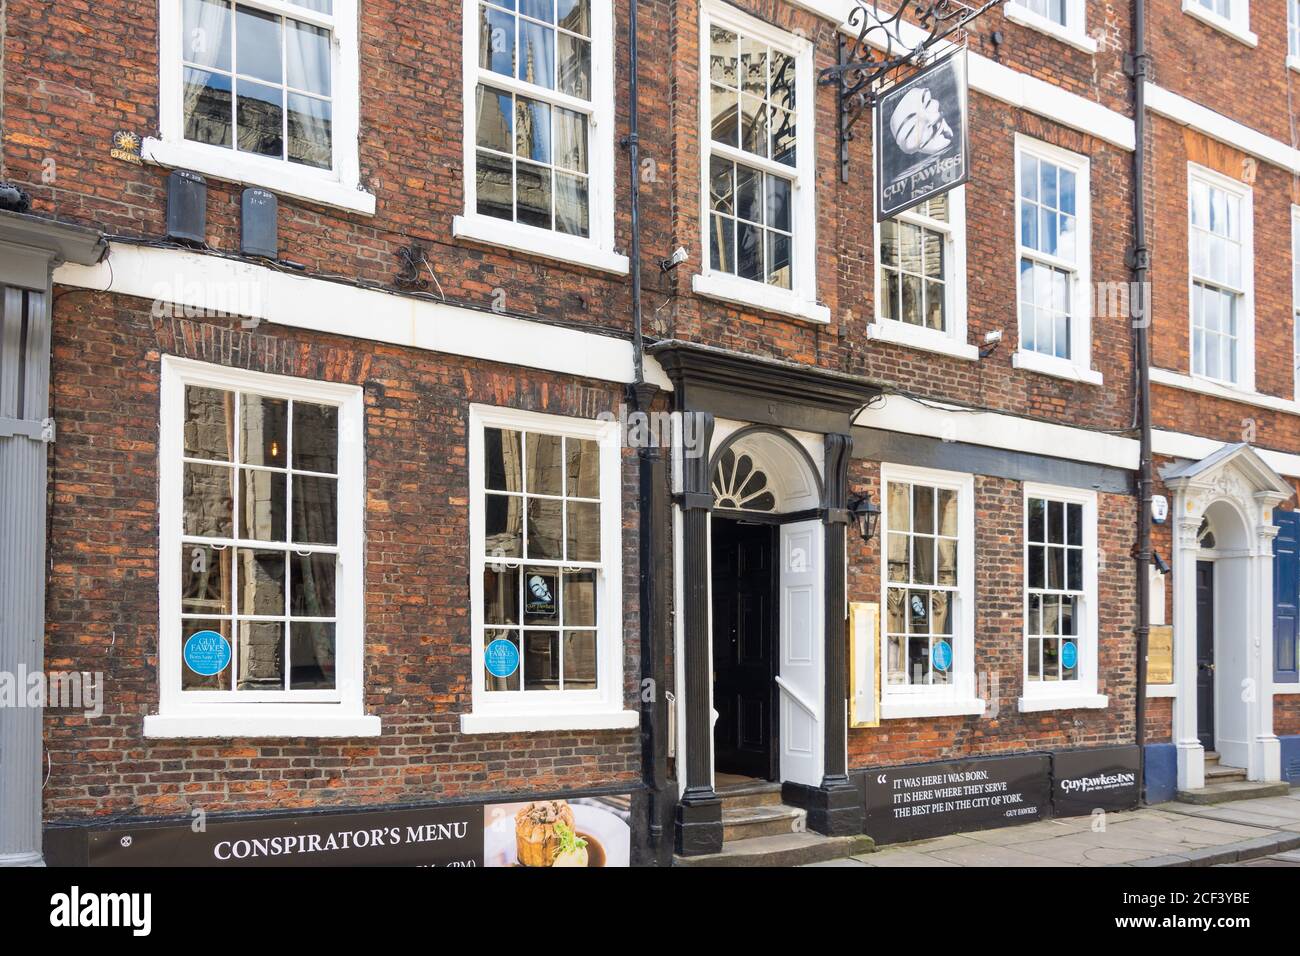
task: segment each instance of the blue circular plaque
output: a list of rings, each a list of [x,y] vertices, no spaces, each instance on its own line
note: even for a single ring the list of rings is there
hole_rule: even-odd
[[[1062,647],[1061,652],[1061,663],[1064,669],[1074,669],[1078,661],[1078,656],[1077,645],[1073,642],[1065,642]]]
[[[951,645],[945,641],[938,641],[933,645],[932,654],[932,665],[937,671],[945,672],[949,670],[952,664],[952,652]]]
[[[211,630],[204,630],[193,633],[186,641],[183,650],[183,658],[187,667],[192,671],[203,676],[211,676],[221,673],[230,663],[232,654],[230,642],[219,633]]]
[[[489,674],[497,678],[505,678],[514,674],[519,666],[519,651],[513,642],[503,639],[498,639],[489,643],[484,650],[485,666]]]

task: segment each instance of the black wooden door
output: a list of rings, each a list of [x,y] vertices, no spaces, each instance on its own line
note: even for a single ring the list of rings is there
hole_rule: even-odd
[[[776,526],[761,524],[745,524],[729,519],[714,519],[712,526],[712,574],[714,705],[719,715],[714,727],[715,771],[769,779],[776,778],[773,718],[775,711],[776,582],[774,578]]]
[[[1215,709],[1214,600],[1214,562],[1198,561],[1196,571],[1197,627],[1197,707],[1198,737],[1204,749],[1208,752],[1215,750]]]

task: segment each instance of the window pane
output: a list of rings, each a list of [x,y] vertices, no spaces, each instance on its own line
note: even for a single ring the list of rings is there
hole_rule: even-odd
[[[596,572],[592,570],[564,571],[562,580],[563,600],[563,618],[566,626],[595,626],[597,622],[596,615],[597,596],[596,587]]]
[[[283,616],[286,610],[285,593],[285,552],[279,551],[246,549],[240,548],[236,555],[239,595],[237,604],[239,615]]]
[[[293,468],[334,474],[337,470],[338,428],[338,410],[335,406],[320,405],[307,402],[295,401],[293,405]]]
[[[888,486],[888,527],[892,530],[907,531],[911,529],[909,500],[911,489],[907,483],[890,482]]]
[[[953,540],[941,539],[937,543],[937,554],[938,566],[936,584],[950,586],[957,586],[957,542]]]
[[[295,621],[290,623],[291,635],[290,660],[290,690],[326,690],[335,688],[336,666],[336,624],[328,622],[305,622]]]
[[[285,689],[284,674],[284,624],[280,622],[239,621],[239,641],[237,651],[238,668],[236,690],[276,691]]]
[[[241,79],[237,83],[237,107],[236,114],[238,129],[237,148],[242,151],[283,159],[283,119],[282,88],[268,86]]]
[[[510,158],[479,150],[476,157],[476,210],[479,214],[512,221],[514,217],[513,182],[513,164]]]
[[[519,6],[520,12],[526,15],[548,23],[554,23],[554,0],[519,0]]]
[[[739,146],[740,125],[738,115],[738,95],[734,90],[714,85],[711,89],[711,135],[713,140],[731,146]]]
[[[911,571],[909,541],[908,535],[897,533],[889,533],[888,538],[888,579],[892,582],[908,583],[911,579]]]
[[[555,125],[554,160],[555,164],[561,167],[579,172],[587,172],[588,166],[587,118],[576,112],[558,107],[552,111]]]
[[[286,466],[288,449],[288,401],[268,398],[257,395],[244,393],[241,397],[241,422],[240,439],[241,461],[246,464],[273,466],[282,468]]]
[[[566,493],[571,496],[586,498],[598,498],[600,491],[599,446],[596,441],[566,437],[565,442],[566,468]]]
[[[769,175],[764,177],[766,190],[766,211],[765,222],[769,227],[786,232],[791,232],[791,185],[789,181],[777,176]]]
[[[586,36],[590,36],[591,29],[590,22],[590,0],[558,0],[557,9],[558,24],[565,29]]]
[[[737,276],[762,282],[764,265],[763,260],[762,230],[757,226],[742,221],[737,223],[736,253],[737,257]]]
[[[566,629],[564,633],[564,690],[591,690],[597,687],[597,659],[596,632],[591,630],[570,631]]]
[[[288,160],[317,168],[332,168],[332,106],[328,101],[291,93],[288,97]]]
[[[591,45],[589,41],[561,33],[558,37],[559,74],[558,79],[558,87],[561,92],[586,100],[591,98]]]
[[[600,505],[596,503],[569,501],[567,505],[567,536],[566,559],[572,561],[599,561],[601,552],[600,547]]]
[[[181,548],[181,613],[199,613],[229,615],[231,611],[231,579],[230,572],[231,548],[216,549],[206,545],[184,544]]]
[[[521,96],[516,99],[515,151],[518,156],[542,163],[552,163],[551,136],[551,106],[540,101]]]
[[[1042,542],[1046,541],[1045,534],[1046,522],[1045,515],[1046,503],[1043,499],[1031,498],[1027,504],[1028,515],[1027,528],[1027,539],[1032,542]]]
[[[523,491],[522,470],[521,435],[517,431],[488,427],[484,429],[485,481],[487,489],[511,491]]]
[[[183,691],[204,690],[230,690],[231,670],[229,664],[217,674],[205,675],[195,672],[186,664],[183,657],[178,664],[181,670],[181,685]],[[229,619],[186,619],[181,622],[181,635],[182,649],[194,634],[206,631],[216,632],[229,643],[231,636],[231,625]]]
[[[237,6],[236,27],[236,70],[239,74],[275,84],[283,82],[281,23],[280,17],[244,6]]]
[[[513,124],[514,112],[511,94],[488,87],[479,86],[476,91],[476,145],[490,148],[505,153],[513,152]]]
[[[741,219],[760,224],[763,220],[763,174],[747,166],[736,165],[736,213]]]
[[[734,88],[738,88],[737,63],[737,35],[715,26],[711,28],[710,75],[713,82]]]
[[[186,463],[183,472],[183,525],[185,535],[228,538],[233,536],[233,492],[234,470],[229,467]]]
[[[915,485],[913,489],[912,529],[914,533],[931,534],[935,533],[934,498],[934,489],[927,486]]]
[[[288,85],[298,90],[317,94],[327,97],[331,95],[331,39],[329,31],[316,26],[287,19],[286,53]]]
[[[506,558],[522,556],[522,517],[523,499],[516,496],[486,494],[485,499],[485,549],[487,557]]]
[[[193,386],[185,386],[184,456],[231,462],[233,451],[229,423],[232,413],[234,397],[232,393],[219,389]]]
[[[529,498],[527,506],[527,556],[531,558],[558,560],[563,558],[562,547],[563,534],[562,527],[563,503],[558,500],[537,499]]]
[[[519,582],[520,569],[490,564],[484,572],[483,594],[484,606],[484,622],[488,624],[519,624],[519,603],[520,599]]]
[[[562,495],[563,488],[562,438],[558,436],[533,433],[528,433],[527,438],[528,469],[527,474],[527,490],[529,494]]]
[[[1044,547],[1037,545],[1031,545],[1028,549],[1028,579],[1030,588],[1045,588],[1045,568],[1046,560]]]
[[[516,215],[520,223],[550,229],[552,225],[551,213],[552,187],[551,172],[549,168],[518,161],[516,166],[517,180]]]
[[[559,631],[524,630],[524,690],[560,690],[560,674]]]
[[[335,593],[335,576],[337,560],[334,555],[318,553],[303,554],[290,552],[288,558],[290,573],[290,615],[297,617],[334,617],[336,612]]]
[[[232,95],[231,78],[227,75],[202,71],[186,67],[184,73],[184,89],[183,96],[185,127],[184,137],[189,140],[212,145],[227,147],[232,146]]]
[[[1047,548],[1047,587],[1051,589],[1063,589],[1065,585],[1064,560],[1065,549],[1053,546]]]
[[[514,76],[515,50],[515,17],[502,11],[483,5],[480,9],[480,67],[505,76]]]
[[[774,107],[770,111],[769,125],[771,130],[772,158],[785,165],[793,167],[797,162],[796,125],[794,113]]]
[[[716,214],[712,216],[710,234],[710,263],[712,269],[730,274],[735,274],[736,268],[735,255],[734,220]]]
[[[958,536],[958,498],[956,490],[940,488],[936,490],[937,514],[937,529],[940,534],[951,537]]]
[[[337,544],[337,479],[302,475],[294,475],[293,480],[293,542],[332,545]]]
[[[790,236],[768,231],[767,236],[767,280],[768,284],[787,289],[791,288],[791,273],[792,241]]]
[[[239,537],[246,539],[265,541],[284,541],[286,529],[286,476],[282,473],[245,469],[240,469]],[[295,516],[301,509],[301,504],[295,500]],[[295,478],[295,498],[298,490],[298,482],[304,479]]]
[[[185,0],[183,7],[183,20],[184,42],[182,48],[182,56],[186,62],[227,72],[231,71],[230,46],[231,42],[230,7],[228,3],[209,0]]]
[[[539,24],[523,21],[519,22],[519,43],[520,55],[518,64],[518,79],[552,90],[555,85],[555,31]]]

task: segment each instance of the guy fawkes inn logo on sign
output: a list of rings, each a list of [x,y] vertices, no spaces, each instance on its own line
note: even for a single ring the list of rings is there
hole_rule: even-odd
[[[966,59],[964,51],[953,54],[882,93],[875,112],[876,212],[879,222],[965,183],[969,175]]]

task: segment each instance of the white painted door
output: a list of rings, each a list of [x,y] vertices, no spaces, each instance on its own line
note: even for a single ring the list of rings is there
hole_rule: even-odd
[[[779,671],[777,679],[779,690],[780,775],[782,780],[816,786],[822,782],[824,761],[821,711],[824,705],[824,636],[823,523],[815,519],[781,526],[780,541],[780,598]]]

